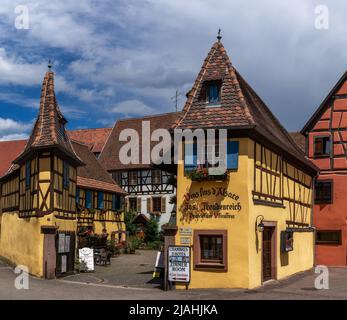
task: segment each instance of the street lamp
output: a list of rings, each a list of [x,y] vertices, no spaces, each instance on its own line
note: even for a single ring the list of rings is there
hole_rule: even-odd
[[[256,218],[255,228],[257,232],[258,229],[259,232],[263,232],[264,231],[264,227],[265,227],[263,222],[264,218],[264,216],[262,215],[258,215]],[[258,222],[258,218],[260,218],[260,221],[258,225]]]

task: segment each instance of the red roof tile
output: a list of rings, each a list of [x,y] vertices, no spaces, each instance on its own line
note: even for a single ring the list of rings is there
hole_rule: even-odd
[[[113,183],[108,183],[97,180],[92,179],[78,176],[77,179],[77,183],[78,187],[81,187],[95,190],[99,190],[107,192],[117,193],[126,194],[117,184]]]
[[[77,164],[82,164],[81,160],[76,155],[74,151],[69,138],[64,127],[67,122],[61,112],[56,99],[54,87],[54,74],[52,71],[48,71],[45,76],[42,84],[41,93],[39,113],[33,129],[27,144],[23,152],[14,162],[20,161],[27,155],[35,149],[51,147],[55,147],[68,156],[73,161]]]
[[[224,47],[219,40],[212,47],[202,67],[192,88],[188,94],[186,103],[184,107],[182,115],[173,126],[173,128],[187,129],[208,128],[224,128],[238,130],[242,130],[257,140],[266,140],[268,145],[272,145],[278,149],[282,150],[283,154],[290,158],[303,168],[308,169],[313,172],[318,170],[305,156],[302,151],[291,138],[289,134],[261,99],[232,65]],[[206,101],[207,83],[212,80],[217,80],[221,82],[220,105],[216,106],[209,106]]]
[[[172,113],[161,114],[149,116],[141,118],[135,118],[119,120],[116,122],[109,137],[99,158],[99,161],[104,168],[108,171],[117,170],[124,170],[146,168],[150,168],[151,165],[142,164],[141,157],[142,151],[141,153],[142,147],[141,142],[139,148],[140,160],[140,164],[131,164],[125,165],[120,162],[119,157],[119,152],[121,148],[126,142],[121,142],[119,138],[120,133],[125,129],[133,129],[137,131],[141,140],[142,134],[142,121],[150,121],[150,127],[151,133],[157,129],[165,129],[169,130],[177,119],[182,114],[179,112],[174,112]],[[153,142],[152,146],[158,143],[157,142]]]
[[[112,130],[112,128],[95,128],[93,129],[68,130],[68,134],[70,138],[70,139],[81,142],[89,146],[90,150],[95,153],[100,153],[102,150]]]
[[[1,141],[0,144],[0,177],[6,174],[10,168],[14,159],[18,157],[20,153],[24,150],[27,140],[15,140],[13,141]]]

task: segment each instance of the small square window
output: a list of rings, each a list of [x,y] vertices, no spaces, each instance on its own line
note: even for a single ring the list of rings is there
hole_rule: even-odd
[[[333,195],[332,190],[332,181],[316,181],[315,186],[315,204],[332,204]]]
[[[315,137],[314,142],[314,156],[319,157],[329,157],[331,153],[330,148],[331,150],[330,137]]]
[[[339,230],[333,230],[335,231],[329,230],[331,231],[317,231],[316,234],[316,244],[339,245],[341,245],[341,231]]]
[[[194,230],[194,269],[199,270],[216,270],[227,271],[227,230]]]

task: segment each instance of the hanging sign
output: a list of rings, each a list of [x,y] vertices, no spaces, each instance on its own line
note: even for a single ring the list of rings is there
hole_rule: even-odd
[[[168,281],[172,282],[176,282],[189,283],[190,281],[190,251],[191,253],[190,247],[186,246],[168,246]]]
[[[84,263],[86,268],[86,271],[94,271],[94,256],[93,249],[86,247],[85,248],[79,249],[79,261]]]

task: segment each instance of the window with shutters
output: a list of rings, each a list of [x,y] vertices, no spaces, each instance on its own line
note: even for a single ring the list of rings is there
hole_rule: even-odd
[[[197,142],[192,143],[186,142],[184,145],[184,160],[185,172],[188,173],[199,169],[206,168],[218,168],[220,165],[220,148],[218,140],[213,145],[206,143],[205,146],[205,156],[204,163],[199,163],[197,154],[198,152]],[[227,141],[226,152],[226,170],[238,170],[239,141]]]
[[[161,170],[152,170],[152,184],[158,185],[162,183],[161,179],[162,175],[161,174]]]
[[[329,180],[324,180],[326,181],[316,181],[315,186],[315,204],[332,204],[333,202],[333,193],[332,191],[333,181]]]

